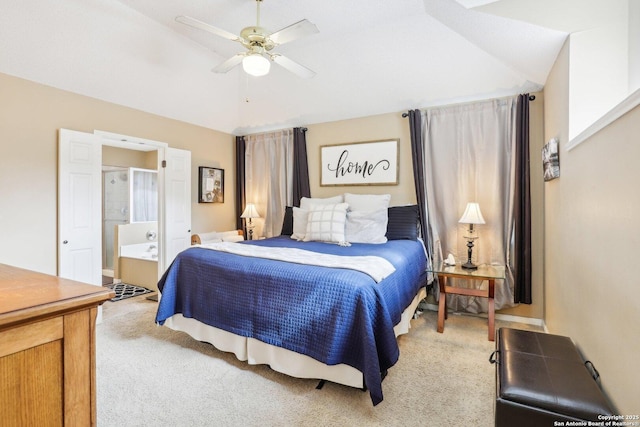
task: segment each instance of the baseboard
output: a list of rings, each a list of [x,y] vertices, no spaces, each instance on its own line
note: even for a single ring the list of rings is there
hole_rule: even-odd
[[[495,313],[495,319],[505,321],[511,322],[522,323],[535,326],[542,327],[545,332],[548,332],[546,325],[543,319],[533,318],[505,314]],[[419,309],[433,311],[438,312],[438,305],[432,304],[422,300],[418,307]],[[488,318],[487,313],[481,313],[477,314],[473,313],[455,312],[449,314],[470,316],[475,317]]]
[[[523,316],[517,316],[497,313],[495,315],[495,319],[500,320],[512,322],[522,323],[537,326],[542,327],[546,330],[543,319],[525,317]],[[482,317],[486,317],[486,315]]]

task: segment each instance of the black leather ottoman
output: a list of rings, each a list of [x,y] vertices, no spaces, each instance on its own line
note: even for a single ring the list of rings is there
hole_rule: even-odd
[[[555,421],[599,421],[598,415],[613,415],[612,409],[581,357],[570,338],[556,335],[506,328],[500,328],[496,338],[496,352],[492,359],[497,362],[496,381],[495,426],[500,427],[514,426],[527,427],[553,426]]]

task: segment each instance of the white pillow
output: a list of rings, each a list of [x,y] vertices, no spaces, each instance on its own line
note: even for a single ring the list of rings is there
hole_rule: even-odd
[[[375,195],[371,194],[367,195],[363,194],[344,193],[344,202],[348,203],[351,211],[373,211],[381,209],[388,209],[390,201],[391,195],[389,194]]]
[[[236,232],[234,233],[229,233],[223,236],[222,239],[223,242],[237,242],[244,241],[244,237],[243,235],[239,235],[236,230]]]
[[[324,198],[312,198],[302,197],[300,203],[300,208],[309,211],[314,207],[319,205],[336,204],[344,202],[342,194],[334,197]]]
[[[344,203],[329,205],[319,205],[309,212],[307,222],[307,227],[304,241],[316,241],[346,243],[345,234],[345,227],[348,204]]]
[[[297,240],[303,240],[305,236],[307,228],[307,220],[309,212],[308,210],[302,209],[297,207],[293,207],[293,232],[290,238]]]
[[[215,232],[199,233],[198,236],[199,236],[202,243],[206,241],[213,241],[215,240],[220,241],[221,239],[221,233],[216,232],[214,231]]]
[[[216,243],[221,243],[223,240],[219,238],[215,238],[213,239],[202,240],[201,238],[201,243],[199,243],[203,245],[207,244]]]
[[[243,236],[238,234],[238,230],[231,230],[233,231],[217,232],[213,232],[203,233],[199,234],[200,239],[202,244],[214,243],[227,242],[236,242],[244,240]]]
[[[377,244],[386,243],[387,239],[386,235],[388,219],[388,208],[371,211],[352,211],[347,213],[346,226],[346,238],[349,243],[366,243]]]

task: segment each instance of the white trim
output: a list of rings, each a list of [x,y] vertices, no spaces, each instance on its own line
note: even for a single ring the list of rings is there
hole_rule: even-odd
[[[595,134],[640,104],[640,89],[638,89],[617,105],[586,129],[574,138],[570,140],[566,148],[569,151],[588,139]]]
[[[495,319],[504,321],[522,323],[542,327],[544,327],[544,323],[543,319],[518,316],[505,314],[495,313]]]
[[[542,327],[546,332],[547,330],[545,323],[543,319],[511,315],[505,314],[495,313],[495,319],[504,321],[521,323],[526,324]],[[462,312],[450,312],[450,314],[474,317],[488,318],[488,313],[480,313],[478,314]],[[424,309],[431,311],[438,312],[438,305],[424,302],[420,304],[419,308]]]
[[[168,147],[168,143],[162,142],[141,138],[109,132],[98,130],[94,130],[94,134],[101,137],[103,145],[113,146],[123,148],[141,151],[153,151]]]

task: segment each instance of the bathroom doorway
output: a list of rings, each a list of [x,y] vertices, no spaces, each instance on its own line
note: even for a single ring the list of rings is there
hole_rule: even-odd
[[[117,225],[145,222],[157,223],[158,217],[158,193],[157,170],[107,165],[102,165],[103,202],[103,246],[102,250],[103,264],[103,276],[114,277],[114,264],[117,252],[114,247],[115,231]]]
[[[102,151],[102,268],[103,284],[112,283],[114,276],[114,264],[117,260],[117,250],[114,246],[116,226],[126,224],[138,222],[157,222],[159,214],[158,198],[157,159],[157,150],[142,151],[126,147],[116,147],[103,145]]]
[[[103,147],[129,148],[134,151],[154,151],[155,165],[158,175],[158,256],[157,269],[159,277],[179,252],[190,246],[191,226],[191,151],[173,148],[164,143],[95,130],[93,134],[60,128],[58,142],[58,264],[57,275],[64,278],[102,286],[102,164],[123,165],[119,162],[103,162]],[[101,311],[99,307],[97,321],[101,320]]]

